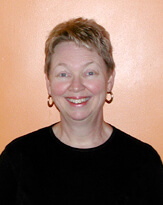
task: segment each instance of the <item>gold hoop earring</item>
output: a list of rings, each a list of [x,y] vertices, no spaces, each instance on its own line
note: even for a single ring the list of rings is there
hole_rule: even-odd
[[[106,93],[110,95],[110,99],[109,100],[107,99],[104,100],[109,104],[113,101],[114,96],[112,92],[108,92]]]
[[[54,104],[54,102],[50,94],[48,97],[48,99],[47,103],[49,107],[52,107]]]

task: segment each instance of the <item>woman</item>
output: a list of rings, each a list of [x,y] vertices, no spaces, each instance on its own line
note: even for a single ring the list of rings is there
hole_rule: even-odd
[[[112,55],[112,49],[108,34],[103,27],[92,20],[77,18],[60,24],[52,30],[46,42],[45,51],[45,72],[47,88],[49,96],[48,101],[49,107],[56,106],[60,113],[61,120],[53,125],[34,132],[19,138],[10,143],[2,153],[0,161],[0,196],[1,204],[58,204],[109,204],[113,205],[124,204],[135,205],[163,204],[163,167],[160,158],[156,152],[151,146],[140,141],[126,134],[114,127],[104,121],[103,116],[103,106],[105,102],[110,103],[113,99],[112,90],[115,76],[114,63]],[[107,94],[110,95],[110,99],[106,100]]]

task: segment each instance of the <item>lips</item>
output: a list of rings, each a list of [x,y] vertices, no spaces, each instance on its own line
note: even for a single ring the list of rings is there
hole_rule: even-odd
[[[81,104],[86,102],[91,98],[89,97],[85,97],[81,98],[65,98],[71,103],[73,103],[77,105],[77,104]]]

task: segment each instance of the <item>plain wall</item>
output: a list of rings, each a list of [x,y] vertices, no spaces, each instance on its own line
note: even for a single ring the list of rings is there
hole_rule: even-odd
[[[150,144],[156,149],[163,159],[163,11],[163,0],[138,0],[134,1],[128,0],[61,0],[0,0],[0,103],[0,152],[4,149],[5,145],[15,138],[53,123],[59,120],[59,112],[54,108],[47,108],[47,94],[43,70],[44,68],[44,44],[49,31],[57,24],[70,18],[81,16],[94,19],[105,27],[110,33],[114,52],[113,52],[116,65],[116,74],[115,85],[113,90],[114,96],[114,100],[111,105],[106,104],[104,108],[105,118],[106,121],[139,139]]]

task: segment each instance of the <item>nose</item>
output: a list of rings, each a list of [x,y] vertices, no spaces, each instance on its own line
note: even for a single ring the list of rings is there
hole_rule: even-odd
[[[80,76],[74,76],[72,80],[71,84],[69,88],[69,90],[75,92],[79,92],[83,90],[84,88],[83,82]]]

